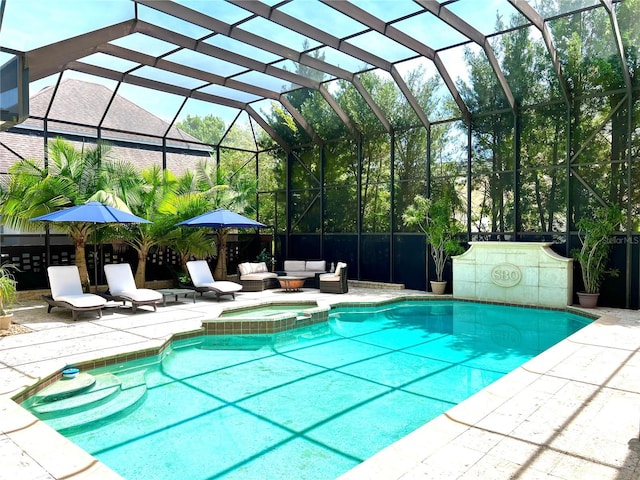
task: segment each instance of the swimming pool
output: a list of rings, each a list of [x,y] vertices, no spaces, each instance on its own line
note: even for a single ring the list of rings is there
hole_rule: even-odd
[[[67,427],[65,435],[129,480],[176,478],[205,479],[278,478],[321,479],[334,478],[590,322],[586,319],[569,313],[448,301],[407,302],[379,307],[339,308],[331,312],[330,322],[274,335],[219,337],[210,336],[176,342],[163,355],[90,372],[97,377],[113,375],[120,379],[125,394],[136,393],[141,398],[105,423],[98,417],[83,422],[89,428]],[[109,409],[107,401],[98,404],[97,411]],[[84,415],[83,410],[75,407],[73,415]],[[54,425],[56,417],[45,420]]]

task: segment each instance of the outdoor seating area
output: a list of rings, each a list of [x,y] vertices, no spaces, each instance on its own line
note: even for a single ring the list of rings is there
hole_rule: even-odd
[[[139,306],[151,306],[155,312],[158,305],[167,306],[167,299],[173,297],[176,303],[180,299],[191,299],[195,304],[195,293],[200,293],[201,298],[205,293],[213,293],[217,301],[226,296],[235,301],[237,292],[258,292],[281,289],[286,292],[301,292],[303,287],[312,290],[318,289],[320,293],[342,294],[349,292],[347,263],[338,262],[335,271],[329,273],[319,270],[326,265],[324,261],[288,261],[284,264],[289,267],[305,267],[309,270],[291,270],[291,275],[278,274],[268,271],[265,262],[246,262],[239,265],[238,272],[249,272],[238,283],[231,281],[216,281],[206,260],[194,260],[186,263],[191,282],[189,287],[155,289],[137,288],[131,267],[128,263],[104,265],[104,270],[108,289],[97,294],[83,293],[78,268],[74,265],[48,267],[48,272],[51,288],[51,295],[43,295],[42,299],[48,303],[48,313],[54,307],[64,308],[72,311],[73,320],[78,320],[80,313],[93,311],[100,317],[108,302],[121,302],[123,306],[130,303],[132,313],[136,313]]]

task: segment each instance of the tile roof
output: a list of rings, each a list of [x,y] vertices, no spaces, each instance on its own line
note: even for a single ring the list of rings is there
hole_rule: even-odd
[[[0,172],[4,173],[10,165],[20,158],[44,158],[43,121],[55,90],[55,98],[48,115],[47,127],[50,138],[61,136],[72,142],[77,148],[94,143],[97,136],[97,128],[103,116],[101,137],[113,144],[112,155],[120,160],[129,161],[143,168],[152,164],[162,164],[162,137],[167,131],[167,146],[171,148],[167,155],[167,168],[179,175],[201,158],[208,159],[212,148],[198,144],[198,139],[175,127],[132,102],[119,95],[113,96],[113,91],[106,86],[75,79],[66,79],[60,83],[56,92],[54,86],[45,87],[30,97],[30,118],[12,129],[0,133]],[[108,114],[103,115],[108,106]]]

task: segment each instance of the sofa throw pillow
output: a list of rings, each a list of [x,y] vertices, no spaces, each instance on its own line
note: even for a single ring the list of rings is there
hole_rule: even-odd
[[[238,269],[240,273],[241,277],[243,275],[245,275],[251,272],[251,267],[250,263],[246,262],[248,263],[241,263],[238,265]]]

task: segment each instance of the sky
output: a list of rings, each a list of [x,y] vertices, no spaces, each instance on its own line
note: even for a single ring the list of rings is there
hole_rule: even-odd
[[[5,6],[0,29],[0,47],[23,51],[27,51],[135,17],[134,4],[131,0],[0,0]],[[182,103],[182,97],[155,92],[123,83],[118,93],[166,121],[172,121]],[[463,37],[448,26],[437,29],[440,23],[431,14],[425,13],[413,22],[403,21],[397,25],[419,40],[435,39],[442,44],[459,42]],[[474,25],[481,30],[490,30],[489,24],[495,24],[496,10],[512,9],[506,0],[462,0],[450,5],[462,11],[465,4],[470,12],[465,20],[474,20]],[[216,13],[216,18],[232,24],[247,16],[247,12],[233,5],[216,0],[177,0],[181,3],[209,14]],[[407,50],[374,31],[350,41],[368,51],[385,52],[386,58],[393,61],[406,55]],[[396,17],[402,13],[409,13],[420,10],[415,2],[394,0],[367,0],[367,8],[385,21]],[[314,24],[314,18],[331,16],[331,9],[315,0],[298,0],[283,7],[283,12]],[[238,110],[230,108],[189,100],[178,119],[184,118],[186,114],[197,115],[215,114],[228,124],[237,114]],[[165,26],[181,33],[190,34],[197,38],[204,33],[201,28],[174,19],[168,20],[155,10],[142,6],[138,10],[142,19],[165,21]],[[461,48],[442,53],[442,58],[453,79],[466,77]],[[336,15],[334,23],[317,20],[334,34],[349,34],[359,31],[363,26],[341,15]],[[97,54],[82,61],[123,71],[127,69],[126,64],[117,69],[113,57]],[[114,90],[116,82],[67,71],[62,78],[76,78],[102,84]],[[55,84],[56,75],[31,83],[31,95],[44,87]],[[274,26],[273,33],[267,32],[266,37],[285,44],[293,39],[275,37],[279,32]],[[142,50],[156,56],[161,53],[162,45],[151,44]],[[403,76],[413,67],[414,62],[408,61],[397,66]],[[428,23],[428,35],[420,38],[423,21]],[[0,65],[10,58],[8,54],[0,52]],[[263,19],[253,19],[264,27],[269,28],[268,22]],[[138,34],[138,41],[149,41],[147,37]],[[247,77],[248,81],[257,81],[253,75]],[[357,6],[364,0],[352,0]],[[262,0],[271,5],[274,0]],[[152,48],[160,48],[160,52],[153,52]],[[121,39],[124,47],[128,39]],[[384,48],[380,42],[390,44]],[[293,40],[298,43],[302,37]],[[429,72],[436,73],[434,67]]]
[[[5,0],[5,9],[0,30],[0,47],[23,51],[27,51],[129,19],[134,18],[134,3],[130,0]],[[130,85],[122,84],[118,93],[166,121],[172,121],[183,99],[172,95],[162,94]],[[190,115],[205,115],[213,113],[230,123],[237,114],[237,110],[215,106],[215,113],[211,111],[211,106],[202,102],[190,101],[189,110]],[[72,71],[64,72],[63,78],[75,78],[104,85],[114,90],[117,82]],[[45,87],[56,83],[57,75],[30,83],[30,96]],[[11,56],[0,51],[0,64],[4,64]],[[181,117],[186,116],[187,111]]]

